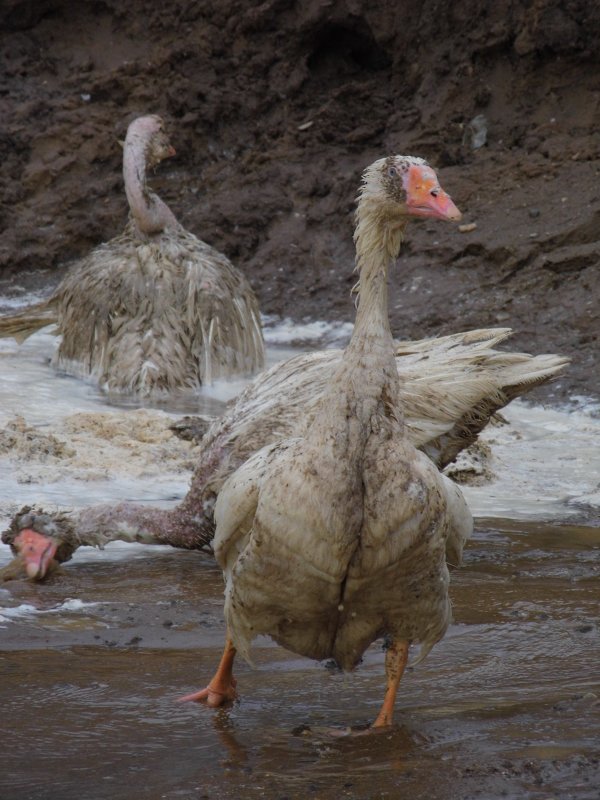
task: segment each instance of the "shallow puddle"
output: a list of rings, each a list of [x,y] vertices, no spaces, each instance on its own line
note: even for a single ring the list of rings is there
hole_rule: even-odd
[[[407,795],[417,798],[597,798],[600,781],[600,704],[598,592],[600,573],[600,531],[588,527],[495,521],[489,525],[481,521],[462,568],[451,579],[456,623],[424,663],[406,672],[398,699],[396,723],[392,731],[368,736],[333,737],[329,730],[363,726],[373,719],[384,694],[382,643],[375,643],[352,675],[294,656],[262,638],[254,645],[255,668],[239,663],[237,670],[241,699],[228,710],[214,711],[195,704],[178,705],[177,697],[204,684],[215,668],[223,640],[221,575],[210,556],[162,549],[157,557],[73,565],[44,585],[19,582],[6,585],[0,596],[7,613],[0,623],[3,724],[2,799],[157,798],[395,798]]]

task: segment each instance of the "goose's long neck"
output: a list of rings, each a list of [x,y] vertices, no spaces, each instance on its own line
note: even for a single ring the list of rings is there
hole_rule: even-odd
[[[158,234],[168,227],[176,227],[178,223],[175,217],[167,205],[155,194],[148,189],[146,181],[148,139],[140,136],[128,136],[124,146],[123,171],[126,194],[132,216],[140,232],[146,235]]]
[[[109,542],[117,540],[155,545],[163,544],[188,549],[198,549],[209,544],[214,532],[214,524],[212,518],[212,511],[206,512],[200,497],[195,508],[188,508],[189,502],[173,509],[162,509],[126,502],[113,505],[107,504],[88,507],[79,511],[74,520],[76,546],[87,545],[102,547]]]
[[[353,335],[320,405],[320,409],[312,422],[307,435],[321,446],[326,442],[330,442],[334,455],[342,463],[360,455],[371,432],[377,428],[382,420],[392,415],[397,422],[401,416],[398,397],[399,391],[399,380],[395,362],[393,341],[388,320],[387,295],[387,274],[390,261],[397,256],[405,224],[378,203],[361,198],[358,209],[355,234],[357,266],[360,274],[359,303]]]
[[[362,198],[359,203],[356,218],[355,240],[356,248],[356,262],[359,273],[359,295],[357,315],[353,334],[345,355],[345,359],[356,362],[359,353],[367,352],[382,365],[393,362],[393,341],[389,324],[388,307],[388,290],[387,286],[388,268],[392,260],[397,257],[402,239],[406,221],[393,218],[385,207],[373,200]]]

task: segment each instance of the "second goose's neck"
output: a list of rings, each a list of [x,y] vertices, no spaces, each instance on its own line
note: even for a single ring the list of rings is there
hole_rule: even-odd
[[[146,184],[147,156],[148,141],[141,136],[137,135],[127,137],[124,147],[123,172],[126,193],[131,214],[140,233],[150,235],[161,233],[166,227],[175,227],[179,224],[168,206],[155,194],[149,190]]]

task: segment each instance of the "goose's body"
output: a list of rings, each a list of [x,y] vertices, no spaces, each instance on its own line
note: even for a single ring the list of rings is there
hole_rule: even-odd
[[[129,127],[124,147],[123,172],[131,216],[125,231],[75,264],[48,301],[17,315],[0,319],[0,335],[25,336],[42,326],[55,321],[62,338],[53,362],[56,368],[70,374],[91,378],[109,391],[143,395],[196,388],[217,378],[252,374],[264,365],[264,350],[257,299],[245,277],[223,255],[183,228],[163,201],[146,187],[146,170],[174,153],[167,139],[158,116],[138,117]]]
[[[226,575],[226,617],[234,646],[248,657],[249,642],[258,634],[269,634],[280,644],[297,653],[317,659],[332,658],[344,669],[354,668],[368,645],[383,633],[422,644],[427,650],[444,635],[450,616],[446,549],[456,564],[469,531],[470,516],[455,486],[439,472],[430,459],[411,445],[395,410],[400,408],[392,379],[375,386],[366,401],[353,390],[369,379],[376,365],[371,353],[359,367],[347,373],[339,369],[304,435],[281,441],[257,453],[233,474],[222,489],[216,506],[215,554]]]
[[[375,726],[390,725],[396,691],[412,643],[421,642],[423,655],[444,635],[450,619],[446,554],[448,543],[458,559],[473,524],[461,494],[411,442],[407,434],[387,310],[387,268],[397,254],[409,215],[459,219],[461,214],[440,187],[434,172],[422,160],[398,156],[377,161],[365,173],[357,210],[355,238],[360,282],[360,298],[354,334],[322,396],[300,433],[259,451],[226,481],[216,503],[215,555],[225,574],[225,614],[228,636],[223,658],[213,679],[206,688],[185,698],[218,705],[235,696],[236,684],[231,671],[236,650],[248,657],[249,644],[258,634],[266,634],[298,654],[316,658],[333,657],[345,670],[355,666],[370,642],[386,633],[392,639],[386,662],[388,690]]]
[[[496,346],[511,335],[510,329],[495,328],[475,330],[436,338],[393,343],[396,368],[400,381],[399,391],[407,433],[412,443],[427,454],[441,470],[451,463],[459,452],[474,442],[493,414],[511,401],[553,378],[569,361],[563,357],[554,355],[533,356],[496,350]],[[229,474],[262,446],[289,436],[308,424],[343,356],[343,350],[333,349],[293,357],[261,373],[247,386],[222,417],[214,421],[202,438],[202,462],[214,462],[217,468],[208,476],[203,472],[203,483],[214,485],[216,495]]]
[[[197,388],[218,378],[249,374],[262,367],[264,357],[258,305],[246,279],[223,255],[177,224],[141,242],[134,225],[130,223],[121,235],[95,250],[65,278],[55,299],[62,339],[54,363],[57,369],[73,374],[93,377],[109,391],[125,391],[143,395]]]

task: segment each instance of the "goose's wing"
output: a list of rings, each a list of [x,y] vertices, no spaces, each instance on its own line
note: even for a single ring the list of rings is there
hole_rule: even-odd
[[[0,318],[0,338],[10,337],[21,343],[34,333],[46,326],[56,323],[58,318],[55,299],[53,296],[48,299],[22,309],[18,312],[5,315]]]
[[[450,528],[446,542],[446,560],[450,567],[459,567],[462,561],[462,554],[465,543],[471,537],[473,529],[473,518],[465,499],[459,487],[450,479],[444,475],[440,475],[450,518]]]
[[[564,357],[552,355],[533,356],[496,350],[496,346],[512,333],[508,327],[470,331],[437,338],[395,343],[396,365],[401,378],[401,397],[408,434],[412,443],[425,452],[441,469],[451,462],[461,450],[473,443],[492,415],[515,398],[552,379],[569,361]],[[328,350],[298,356],[275,365],[258,376],[237,398],[223,417],[212,425],[202,443],[208,448],[214,443],[236,455],[232,463],[240,464],[259,448],[290,435],[301,434],[341,357],[341,350]]]
[[[262,448],[234,472],[224,484],[218,496],[214,512],[216,527],[216,532],[213,544],[216,559],[224,571],[228,573],[246,545],[252,526],[258,503],[260,487],[271,454],[277,445]]]
[[[493,415],[515,398],[552,379],[569,363],[567,358],[555,355],[532,356],[527,354],[500,351],[493,348],[511,334],[510,328],[476,330],[438,338],[411,342],[396,342],[396,364],[402,379],[401,393],[410,440],[422,450],[441,468],[451,462],[461,450],[472,444]]]

